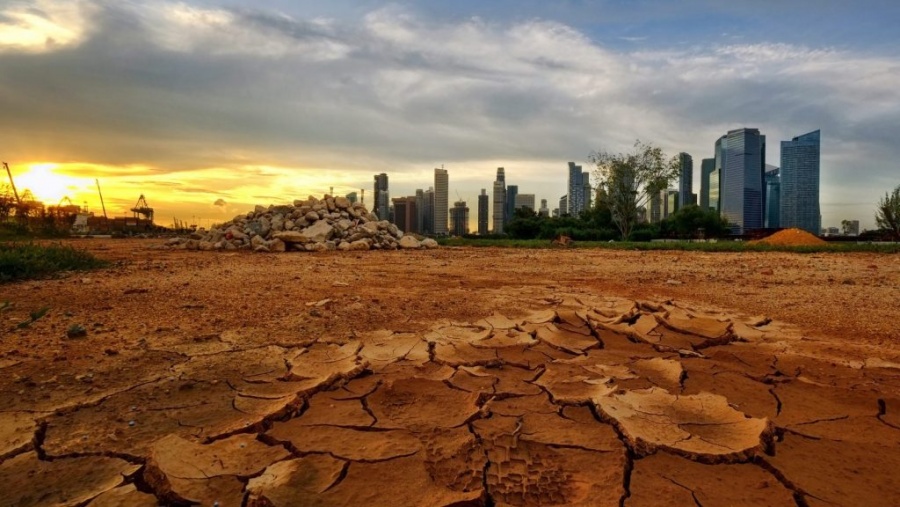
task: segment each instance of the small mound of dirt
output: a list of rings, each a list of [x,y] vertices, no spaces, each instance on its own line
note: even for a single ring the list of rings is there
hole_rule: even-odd
[[[825,241],[806,231],[794,227],[789,229],[785,229],[760,240],[751,242],[753,243],[784,246],[813,246],[826,244]]]

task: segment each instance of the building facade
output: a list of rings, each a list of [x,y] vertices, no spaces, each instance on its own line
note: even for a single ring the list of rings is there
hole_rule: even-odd
[[[547,200],[546,199],[542,199],[540,200],[541,204],[538,213],[541,216],[545,217],[549,217],[550,215],[550,211],[547,204]]]
[[[478,214],[477,219],[478,235],[487,235],[489,232],[489,197],[486,192],[486,189],[481,189],[481,193],[478,197]]]
[[[679,183],[679,207],[683,207],[692,204],[693,192],[693,158],[688,154],[683,152],[678,155],[678,161],[680,170]]]
[[[724,169],[720,175],[721,193],[721,213],[731,225],[733,234],[743,234],[747,231],[762,228],[764,224],[765,189],[764,178],[766,139],[757,129],[742,128],[729,131],[725,140],[724,157]]]
[[[425,219],[425,194],[423,189],[416,189],[415,195],[416,201],[416,210],[417,208],[416,219],[417,229],[421,235],[423,233],[426,231],[424,217]]]
[[[389,210],[390,204],[388,186],[388,177],[386,173],[381,173],[374,176],[374,203],[372,210],[381,220],[389,219]]]
[[[569,214],[568,207],[568,195],[563,195],[559,200],[559,204],[560,216],[566,215]]]
[[[782,227],[795,227],[815,234],[821,230],[821,220],[819,196],[820,176],[820,131],[816,130],[781,143],[781,194],[780,215]]]
[[[514,217],[516,206],[516,201],[518,194],[518,185],[507,185],[506,190],[506,206],[504,219],[504,223],[509,223]]]
[[[708,209],[721,214],[721,201],[720,196],[721,192],[720,181],[720,177],[721,171],[718,169],[714,169],[709,176],[709,198]]]
[[[413,233],[422,233],[417,227],[417,219],[416,196],[392,198],[394,217],[393,223],[402,231]]]
[[[492,232],[495,234],[502,234],[504,229],[506,205],[507,200],[506,193],[505,172],[503,166],[497,169],[496,179],[493,184]]]
[[[428,190],[424,191],[423,196],[424,206],[422,234],[434,234],[435,232],[433,227],[434,223],[435,195],[434,189],[430,187]]]
[[[710,201],[710,175],[715,169],[715,158],[709,158],[701,160],[701,180],[699,200],[699,206],[704,211],[712,209],[709,203]]]
[[[589,173],[583,171],[582,166],[577,165],[573,162],[568,162],[568,181],[567,208],[560,208],[561,210],[566,209],[567,213],[573,216],[578,216],[580,212],[590,207],[591,197]]]
[[[764,228],[777,228],[781,227],[780,223],[780,183],[779,168],[768,168],[765,175],[766,193],[765,213]]]
[[[450,234],[457,236],[462,236],[469,233],[468,220],[469,222],[469,209],[465,201],[456,201],[453,207],[450,211]]]
[[[449,232],[448,224],[449,202],[449,178],[447,170],[440,168],[435,168],[434,173],[434,223],[433,230],[435,235],[447,235]]]
[[[536,213],[535,194],[517,194],[515,204],[515,209],[527,208]]]

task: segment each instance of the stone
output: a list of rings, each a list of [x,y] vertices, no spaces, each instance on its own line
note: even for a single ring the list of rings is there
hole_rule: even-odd
[[[313,211],[309,211],[304,215],[304,219],[309,223],[311,224],[317,222],[320,218],[319,214],[317,212]]]
[[[32,415],[25,412],[0,412],[0,460],[18,453],[32,448],[32,439],[37,428],[37,425]]]
[[[431,238],[425,238],[421,243],[421,245],[427,249],[433,249],[438,248],[439,245],[438,245],[437,241]]]
[[[301,244],[308,243],[309,239],[299,231],[286,231],[282,232],[276,233],[273,236],[274,239],[277,239],[285,243],[292,244],[300,243]]]
[[[345,197],[334,197],[334,203],[337,208],[344,210],[350,208],[351,204],[350,200]]]
[[[421,245],[419,241],[413,236],[409,235],[405,235],[400,239],[399,244],[400,248],[405,249],[418,249]]]
[[[370,249],[370,244],[367,240],[362,239],[351,242],[349,246],[349,250],[355,251],[368,250]]]
[[[319,221],[300,232],[309,242],[324,242],[328,240],[332,237],[334,231],[334,227],[325,221]]]
[[[272,252],[286,252],[286,246],[285,242],[280,239],[276,238],[269,241],[266,246]]]
[[[346,470],[347,463],[326,454],[312,454],[305,457],[283,461],[271,465],[259,476],[249,480],[247,487],[249,494],[248,507],[285,507],[320,504],[322,495],[341,480],[342,475]]]

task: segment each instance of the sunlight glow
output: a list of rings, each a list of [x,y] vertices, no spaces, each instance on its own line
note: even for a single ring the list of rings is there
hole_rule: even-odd
[[[84,192],[92,183],[88,178],[79,178],[55,173],[56,164],[34,164],[29,166],[26,173],[14,176],[16,185],[21,194],[26,190],[30,190],[36,200],[42,201],[46,205],[57,205],[61,199],[67,196],[74,200],[77,193]]]

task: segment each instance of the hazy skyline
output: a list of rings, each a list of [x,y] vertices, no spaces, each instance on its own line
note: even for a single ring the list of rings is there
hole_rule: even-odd
[[[823,226],[838,226],[842,219],[859,219],[862,227],[874,228],[873,209],[884,192],[900,183],[898,135],[900,128],[900,38],[895,33],[900,6],[893,2],[754,2],[752,6],[725,5],[712,1],[517,1],[473,2],[285,1],[231,2],[12,1],[0,5],[0,160],[9,162],[20,186],[29,187],[49,204],[63,195],[100,210],[92,180],[100,177],[108,207],[119,215],[145,193],[162,224],[194,216],[222,221],[258,205],[324,193],[333,185],[340,195],[364,187],[370,208],[374,173],[389,173],[391,196],[408,195],[432,185],[435,166],[449,170],[451,202],[459,195],[475,210],[480,188],[490,189],[497,167],[506,167],[507,182],[555,207],[566,190],[568,160],[585,165],[591,150],[626,151],[637,138],[659,145],[671,156],[683,151],[693,156],[697,183],[701,159],[712,157],[714,141],[732,128],[758,128],[767,138],[767,163],[779,165],[779,142],[821,128],[821,197]]]

